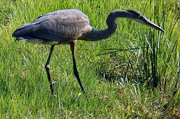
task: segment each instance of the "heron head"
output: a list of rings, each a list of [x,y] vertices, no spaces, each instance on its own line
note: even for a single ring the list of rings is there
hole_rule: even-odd
[[[161,31],[164,32],[164,30],[160,27],[145,17],[139,12],[136,10],[126,10],[127,16],[127,18],[134,20],[140,23],[151,27]]]

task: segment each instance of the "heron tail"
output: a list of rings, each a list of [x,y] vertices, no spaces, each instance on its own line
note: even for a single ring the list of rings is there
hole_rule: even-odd
[[[33,35],[33,33],[34,25],[30,23],[29,24],[25,24],[21,26],[21,27],[14,31],[14,34],[13,32],[12,37],[16,37],[16,40],[14,41],[19,40],[24,40],[31,39]]]

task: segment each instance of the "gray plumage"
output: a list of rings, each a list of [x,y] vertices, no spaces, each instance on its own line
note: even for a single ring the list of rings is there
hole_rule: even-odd
[[[31,43],[35,43],[51,45],[51,48],[49,56],[47,62],[45,66],[50,84],[51,91],[53,94],[53,91],[51,79],[49,71],[49,64],[51,55],[55,45],[64,44],[70,44],[73,57],[73,59],[74,73],[80,85],[83,92],[84,92],[84,89],[81,83],[78,72],[76,66],[74,50],[75,50],[75,46],[76,40],[80,40],[95,41],[105,39],[111,36],[116,30],[117,26],[116,22],[115,22],[117,18],[122,17],[134,20],[138,22],[149,26],[164,32],[164,30],[160,27],[146,18],[141,13],[136,10],[116,10],[111,12],[108,16],[106,22],[108,26],[108,28],[104,30],[99,30],[92,28],[89,24],[89,20],[87,16],[82,12],[80,10],[74,9],[68,9],[66,10],[60,10],[49,13],[46,14],[39,17],[31,23],[25,24],[23,25],[14,32],[12,36],[17,38],[17,40],[24,40]]]
[[[85,31],[90,30],[91,28],[89,25],[89,20],[87,16],[85,14],[78,10],[74,9],[69,9],[71,10],[60,10],[53,12],[49,13],[39,17],[31,23],[27,24],[25,24],[19,28],[13,33],[13,37],[16,37],[20,40],[26,40],[29,42],[41,43],[46,44],[59,44],[68,42],[69,40],[76,39],[82,35]],[[38,39],[40,40],[37,41],[37,39]],[[32,40],[35,39],[36,39],[36,40]]]

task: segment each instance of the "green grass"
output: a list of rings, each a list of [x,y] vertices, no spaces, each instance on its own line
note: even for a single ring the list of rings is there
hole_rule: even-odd
[[[153,0],[149,1],[145,0],[134,1],[130,0],[63,0],[1,0],[0,3],[0,78],[0,112],[1,118],[93,118],[177,118],[180,116],[179,69],[180,24],[179,20],[180,8],[178,0]],[[73,73],[72,58],[69,45],[64,45],[56,46],[50,63],[52,80],[55,82],[54,86],[56,97],[53,97],[50,93],[49,83],[47,77],[44,66],[48,57],[50,46],[28,44],[25,42],[14,42],[15,38],[12,38],[12,32],[23,24],[31,22],[39,16],[46,13],[62,9],[68,9],[71,8],[77,8],[81,10],[89,16],[91,26],[98,29],[106,29],[106,18],[109,13],[116,9],[136,9],[148,18],[163,28],[166,31],[163,33],[156,30],[127,19],[117,19],[118,28],[115,34],[106,40],[94,42],[82,41],[77,41],[76,52],[77,65],[81,80],[85,88],[86,94],[82,94],[80,87]]]

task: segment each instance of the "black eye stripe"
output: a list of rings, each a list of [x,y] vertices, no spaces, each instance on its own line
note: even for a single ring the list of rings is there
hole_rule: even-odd
[[[142,17],[142,14],[136,10],[126,10],[129,12],[132,14],[133,14],[138,18]]]
[[[141,20],[146,22],[147,20],[141,15],[137,17],[139,18],[137,19],[141,19]]]
[[[139,19],[143,19],[143,16],[141,15],[138,16]]]

